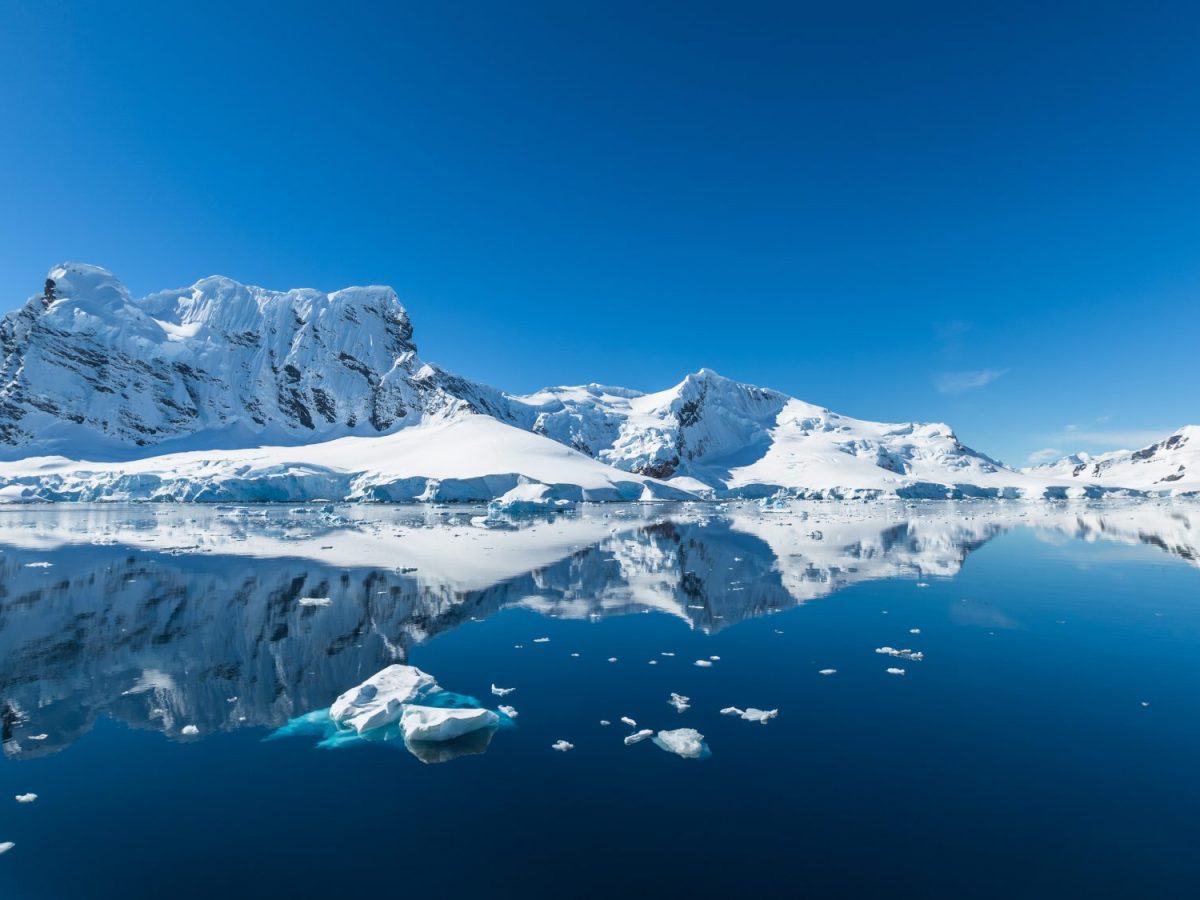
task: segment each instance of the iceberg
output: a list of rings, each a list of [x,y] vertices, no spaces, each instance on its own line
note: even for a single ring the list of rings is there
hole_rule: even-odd
[[[413,666],[395,664],[380,671],[356,687],[340,695],[330,707],[330,717],[335,724],[353,729],[360,734],[399,721],[403,713],[403,706],[440,689],[433,677]]]
[[[654,732],[649,729],[644,729],[624,737],[624,745],[630,746],[653,736]]]
[[[26,793],[24,794],[16,795],[15,799],[17,803],[28,804],[37,800],[38,796],[36,793]]]
[[[400,728],[406,740],[411,742],[424,741],[451,741],[470,732],[498,725],[500,720],[496,713],[483,708],[471,709],[429,707],[410,704],[404,706],[400,720]]]

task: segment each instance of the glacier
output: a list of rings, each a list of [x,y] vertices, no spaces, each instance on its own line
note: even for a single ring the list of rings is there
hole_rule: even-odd
[[[656,394],[594,384],[513,395],[450,373],[419,358],[410,316],[391,287],[351,287],[330,293],[307,289],[273,291],[217,276],[136,299],[113,273],[91,264],[65,263],[52,268],[53,298],[38,294],[0,321],[0,502],[93,501],[256,502],[494,502],[492,516],[529,514],[580,502],[753,498],[781,504],[798,499],[1076,499],[1106,496],[1200,496],[1200,426],[1188,426],[1148,448],[1015,470],[961,443],[948,425],[937,423],[880,423],[854,419],[772,390],[737,382],[704,368]]]

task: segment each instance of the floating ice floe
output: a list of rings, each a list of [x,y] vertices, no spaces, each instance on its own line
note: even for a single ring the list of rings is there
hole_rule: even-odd
[[[499,723],[499,717],[492,711],[480,708],[451,708],[429,707],[412,704],[405,704],[400,720],[400,728],[407,741],[450,741],[476,730],[493,727]]]
[[[331,598],[327,597],[301,597],[298,602],[300,606],[309,607],[323,607],[330,606],[333,602]]]
[[[181,734],[187,736],[194,736],[199,734],[199,728],[193,724],[185,725],[181,730]]]
[[[612,663],[616,663],[619,659],[616,657],[611,657],[607,659],[607,662]]]
[[[630,746],[653,736],[654,732],[649,729],[643,729],[629,735],[624,738],[624,745]]]
[[[662,749],[685,758],[699,758],[705,751],[702,734],[693,728],[682,728],[678,729],[659,731],[653,742]]]
[[[499,705],[498,710],[511,719],[515,719],[519,714],[518,712],[514,707],[506,705]]]
[[[340,726],[351,728],[360,734],[399,721],[403,711],[403,706],[440,689],[433,677],[413,666],[395,664],[385,668],[357,686],[339,696],[330,707],[330,718]]]
[[[699,659],[694,662],[694,665],[698,667],[711,667],[713,664],[711,660],[703,659]]]
[[[922,632],[920,628],[911,628],[913,629],[909,629],[909,633],[911,634],[918,635]]]
[[[876,648],[875,653],[913,661],[923,661],[924,655],[922,652],[909,649],[898,649],[887,646]]]
[[[889,674],[894,675],[898,675],[902,676],[906,674],[906,670],[902,668],[889,667],[886,671]]]
[[[501,688],[492,683],[491,686],[491,693],[497,696],[503,697],[515,691],[517,688]]]
[[[25,564],[25,567],[30,568],[49,568],[53,566],[53,563],[49,562],[32,562]]]
[[[649,666],[650,665],[657,665],[658,661],[653,659],[648,661]]]
[[[603,719],[598,723],[602,726],[608,726],[611,724],[609,720],[605,720]]]
[[[635,720],[629,717],[621,717],[620,721],[625,724],[632,728],[636,728],[637,724]]]
[[[818,673],[823,676],[828,676],[836,674],[837,670],[833,668],[820,669]]]
[[[668,703],[674,707],[680,714],[690,708],[689,698],[672,691]]]
[[[26,793],[24,794],[16,795],[15,799],[17,803],[26,804],[32,803],[38,799],[38,795],[35,793]]]
[[[28,740],[37,741],[43,741],[48,739],[48,735],[44,733],[39,734],[26,736]]]
[[[0,855],[5,853],[12,849],[16,846],[14,842],[8,841],[10,842],[0,842]]]
[[[557,751],[564,752],[574,749],[574,745],[568,741],[560,739],[553,743],[551,748]]]
[[[669,652],[664,651],[660,655],[664,657],[674,657],[676,654],[673,652]]]
[[[745,720],[766,725],[769,720],[778,716],[779,709],[765,710],[749,707],[744,710],[736,707],[727,707],[720,710],[722,715],[736,715]]]
[[[550,642],[550,637],[540,637],[534,639],[533,642],[538,644],[542,643],[546,643]]]

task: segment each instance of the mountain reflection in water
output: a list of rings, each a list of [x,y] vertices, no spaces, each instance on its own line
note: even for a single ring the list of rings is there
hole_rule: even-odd
[[[204,734],[247,726],[276,728],[307,711],[327,707],[334,697],[434,636],[505,609],[522,608],[558,618],[587,619],[654,611],[679,617],[698,630],[713,631],[823,597],[865,580],[953,578],[971,552],[1006,530],[1027,526],[1066,538],[1152,545],[1195,565],[1200,558],[1200,508],[1143,502],[1105,505],[1002,503],[800,505],[770,511],[753,504],[592,506],[552,518],[521,522],[492,521],[472,510],[387,507],[222,508],[218,507],[61,507],[0,510],[0,722],[6,756],[21,760],[62,750],[87,732],[100,714],[185,741],[187,724]]]

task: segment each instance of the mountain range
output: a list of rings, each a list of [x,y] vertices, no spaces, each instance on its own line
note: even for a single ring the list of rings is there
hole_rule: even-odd
[[[455,375],[419,359],[409,315],[390,287],[352,287],[329,294],[314,290],[270,291],[217,276],[135,300],[114,274],[96,266],[68,262],[51,269],[46,288],[0,322],[0,500],[397,501],[497,501],[501,507],[570,501],[717,498],[1076,498],[1109,494],[1174,496],[1200,493],[1200,426],[1187,426],[1149,447],[1016,470],[962,444],[946,424],[879,423],[850,418],[772,390],[736,382],[705,368],[657,394],[594,384],[513,395]]]

